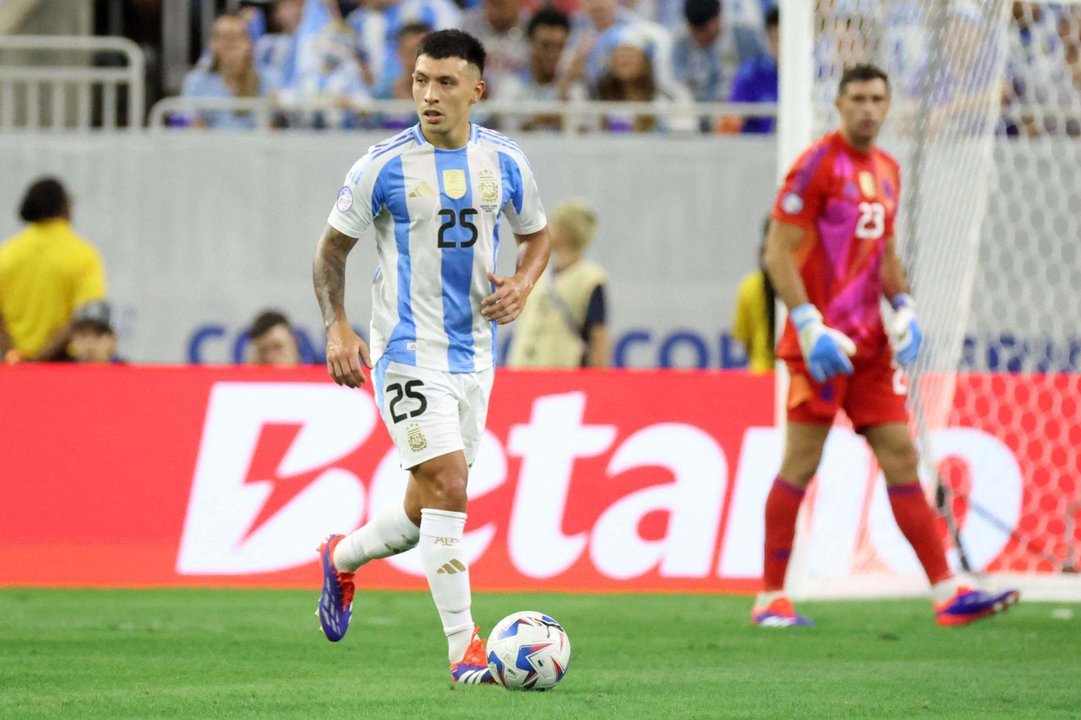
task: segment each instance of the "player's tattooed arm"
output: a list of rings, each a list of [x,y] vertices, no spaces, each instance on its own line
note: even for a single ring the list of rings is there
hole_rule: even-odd
[[[346,257],[358,239],[345,235],[328,225],[325,229],[318,243],[313,266],[313,280],[316,296],[326,327],[345,317],[344,302]]]
[[[344,235],[328,225],[318,243],[313,264],[313,284],[327,333],[327,363],[328,371],[337,384],[358,387],[366,381],[360,364],[371,368],[371,363],[367,345],[350,327],[344,307],[346,257],[358,239]]]

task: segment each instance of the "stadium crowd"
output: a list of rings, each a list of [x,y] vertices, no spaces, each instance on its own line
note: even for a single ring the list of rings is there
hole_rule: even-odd
[[[280,126],[393,129],[415,123],[413,116],[393,116],[365,111],[371,100],[410,99],[410,60],[421,37],[434,30],[458,27],[479,38],[488,51],[487,98],[512,103],[524,101],[628,100],[665,105],[691,106],[696,102],[775,102],[777,95],[777,0],[645,0],[622,4],[617,0],[567,0],[542,3],[535,0],[467,0],[460,6],[451,0],[369,0],[360,3],[331,0],[278,0],[274,2],[245,2],[240,12],[218,17],[205,51],[184,81],[183,97],[265,97],[284,107],[300,105],[304,110],[281,112],[274,122]],[[208,111],[182,117],[176,122],[218,128],[254,126],[254,118],[242,113]],[[541,115],[515,120],[492,117],[479,118],[483,123],[521,129],[561,129],[561,118]],[[666,128],[651,116],[612,116],[601,121],[608,131],[643,131]],[[770,119],[744,123],[737,119],[723,124],[726,131],[769,132],[773,125]]]
[[[637,101],[678,108],[706,102],[773,103],[778,97],[779,18],[775,0],[241,0],[239,12],[218,17],[204,52],[183,83],[182,96],[197,98],[265,98],[284,109],[273,120],[279,127],[396,129],[416,122],[414,115],[372,112],[371,100],[410,99],[409,61],[421,37],[433,30],[459,26],[480,39],[488,50],[487,98],[501,102]],[[819,68],[878,61],[891,69],[896,98],[915,102],[923,95],[956,92],[946,78],[927,88],[933,45],[944,43],[948,52],[986,52],[988,41],[978,28],[976,0],[952,3],[942,23],[950,37],[932,38],[924,25],[924,0],[903,0],[882,5],[866,0],[824,0],[819,3],[819,44],[815,51]],[[999,132],[1010,135],[1081,134],[1081,7],[1014,2]],[[613,114],[580,129],[648,132],[695,128],[708,132],[771,133],[775,127],[773,117],[738,117],[669,123],[652,116]],[[257,123],[250,113],[205,111],[173,117],[174,124],[228,129],[251,127]],[[482,116],[480,123],[511,131],[564,129],[561,115]],[[1048,105],[1077,109],[1073,121],[1044,120],[1040,108]]]

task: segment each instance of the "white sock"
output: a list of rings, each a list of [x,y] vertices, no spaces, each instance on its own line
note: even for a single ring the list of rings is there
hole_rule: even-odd
[[[417,544],[419,537],[419,528],[408,518],[404,506],[400,501],[384,508],[366,524],[341,540],[335,548],[333,560],[337,570],[345,572],[355,572],[358,568],[371,560],[395,555],[410,549]]]
[[[466,520],[466,513],[422,508],[421,515],[419,550],[431,592],[448,640],[448,657],[450,662],[456,662],[462,658],[472,637],[473,626],[469,573],[461,548],[461,543]]]
[[[931,587],[933,600],[935,604],[940,604],[952,598],[956,592],[960,584],[957,576],[952,576],[935,584]]]

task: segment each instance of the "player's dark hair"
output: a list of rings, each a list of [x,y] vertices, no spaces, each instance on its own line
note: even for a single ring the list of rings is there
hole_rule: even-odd
[[[780,22],[779,13],[780,15],[779,7],[772,7],[766,14],[764,20],[764,24],[767,29],[773,27],[778,27]]]
[[[282,312],[275,310],[267,310],[260,313],[253,322],[249,331],[249,335],[252,340],[259,338],[278,325],[283,325],[291,331],[291,327],[288,319]]]
[[[847,85],[853,82],[863,82],[871,80],[880,79],[884,81],[888,92],[890,91],[890,85],[888,75],[881,69],[875,65],[867,64],[859,64],[845,69],[839,82],[838,91],[838,97],[843,96],[845,92]]]
[[[24,222],[36,222],[48,219],[65,217],[69,208],[69,198],[63,185],[56,178],[46,177],[35,181],[27,190],[20,206],[19,215]]]
[[[418,48],[418,56],[426,55],[434,59],[457,58],[464,59],[467,63],[475,65],[483,75],[486,57],[486,53],[481,43],[473,36],[465,32],[455,29],[447,29],[433,32],[424,37],[421,41]]]
[[[693,27],[699,27],[719,16],[721,12],[721,5],[720,0],[685,0],[683,7],[684,16],[688,23]]]
[[[554,26],[566,29],[569,33],[571,29],[570,19],[566,14],[552,7],[546,6],[536,12],[529,21],[527,28],[527,37],[532,38],[536,29],[541,26]]]

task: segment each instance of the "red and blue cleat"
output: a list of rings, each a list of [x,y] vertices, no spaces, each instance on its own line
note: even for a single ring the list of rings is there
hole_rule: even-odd
[[[341,640],[348,630],[354,593],[353,573],[339,572],[335,567],[333,557],[335,547],[344,536],[340,534],[331,534],[326,537],[319,550],[323,573],[323,585],[317,612],[323,632],[327,639],[333,642]]]
[[[964,625],[1003,612],[1020,600],[1020,592],[1015,589],[994,593],[962,586],[958,588],[953,597],[935,607],[936,623],[943,626],[955,626]]]
[[[752,612],[752,625],[763,627],[771,627],[814,626],[814,621],[797,613],[788,598],[782,596],[775,599],[763,608],[754,608]]]
[[[475,685],[486,684],[494,684],[496,681],[491,672],[487,660],[484,640],[479,635],[479,627],[474,629],[471,641],[461,660],[451,665],[450,670],[451,678],[454,683]]]

